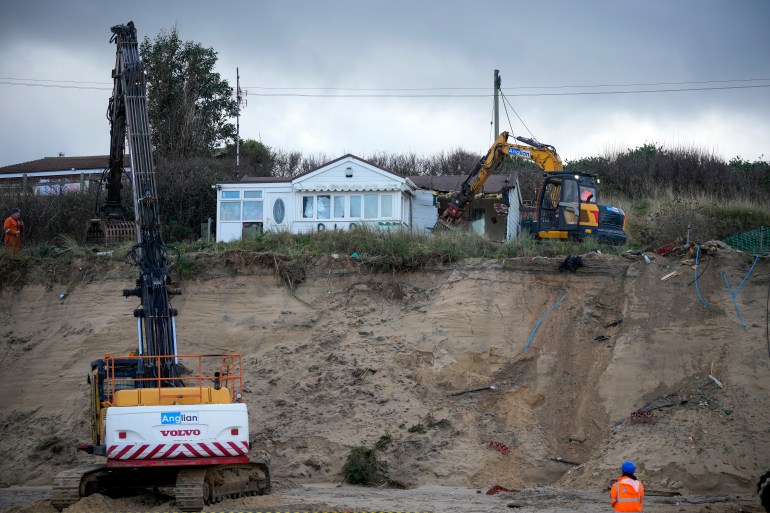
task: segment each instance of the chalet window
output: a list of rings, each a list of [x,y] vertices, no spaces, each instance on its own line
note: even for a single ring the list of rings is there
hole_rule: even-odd
[[[357,218],[361,218],[361,195],[354,195],[350,197],[350,217],[355,219]]]
[[[241,205],[239,201],[233,202],[222,202],[220,208],[220,219],[223,221],[240,221],[240,209]]]
[[[328,195],[318,195],[317,198],[317,219],[330,219],[331,215],[331,197]]]
[[[243,221],[262,221],[263,211],[263,201],[243,201]]]
[[[389,194],[384,194],[380,196],[381,209],[380,207],[380,218],[393,218],[393,195]]]
[[[375,194],[364,194],[364,219],[374,219],[378,217],[378,203],[379,195]]]
[[[223,221],[263,221],[263,211],[262,190],[248,190],[244,191],[236,190],[224,190],[220,192],[221,201],[219,218]]]
[[[303,208],[302,213],[303,218],[309,218],[311,219],[315,217],[315,211],[314,204],[315,196],[303,196],[302,201]]]
[[[345,196],[333,196],[333,202],[334,212],[333,214],[334,218],[340,219],[345,218]]]
[[[283,222],[285,214],[285,206],[283,200],[279,198],[275,202],[273,206],[273,217],[276,224],[280,224]]]
[[[342,195],[328,195],[324,194],[314,195],[303,195],[302,200],[302,218],[307,219],[329,220],[344,219],[392,219],[394,215],[394,194],[382,194],[370,193],[368,194],[357,194],[348,196]]]

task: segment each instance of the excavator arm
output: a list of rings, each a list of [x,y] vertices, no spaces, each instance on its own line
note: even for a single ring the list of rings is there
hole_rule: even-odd
[[[113,26],[111,42],[115,43],[117,48],[115,66],[112,71],[113,91],[109,101],[107,115],[110,125],[110,150],[108,167],[105,171],[106,181],[106,198],[100,206],[97,201],[96,217],[90,219],[87,225],[86,242],[94,244],[124,243],[137,239],[135,223],[126,219],[127,210],[122,203],[121,196],[126,148],[127,127],[129,122],[126,117],[128,97],[127,86],[132,85],[125,80],[140,63],[135,30],[133,24]]]
[[[556,150],[553,146],[540,143],[529,138],[519,137],[514,138],[525,145],[516,144],[507,142],[510,136],[508,132],[502,132],[497,138],[487,153],[477,164],[462,184],[459,191],[452,196],[448,205],[438,222],[437,226],[451,227],[457,224],[462,218],[466,205],[481,189],[488,178],[502,163],[506,156],[527,159],[532,161],[546,172],[555,172],[563,170],[562,162]]]
[[[169,296],[180,293],[170,287],[169,271],[170,263],[165,245],[161,236],[159,215],[146,95],[147,90],[145,69],[139,55],[136,31],[132,21],[125,25],[117,25],[111,28],[117,51],[117,64],[113,73],[115,81],[115,93],[110,102],[112,121],[111,165],[118,165],[113,159],[123,159],[123,140],[127,137],[131,162],[134,208],[139,241],[128,256],[141,273],[133,289],[124,289],[123,295],[139,297],[142,305],[133,312],[138,321],[139,351],[140,356],[173,356],[177,354],[174,318],[178,312],[170,306]],[[151,361],[144,370],[148,377],[175,378],[180,374],[174,360],[161,357],[159,366]],[[179,381],[169,380],[167,386],[179,386]]]

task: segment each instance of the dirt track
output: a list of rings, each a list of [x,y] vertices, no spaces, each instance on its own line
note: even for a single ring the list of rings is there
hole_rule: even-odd
[[[437,486],[425,486],[409,490],[377,489],[329,484],[309,484],[276,491],[271,496],[230,500],[217,504],[216,511],[379,511],[477,513],[503,513],[513,509],[525,513],[591,513],[599,511],[610,511],[606,494],[586,491],[574,491],[547,487],[487,495],[480,490]],[[756,499],[752,496],[692,497],[654,497],[645,500],[645,511],[661,513],[708,511],[712,513],[723,513],[741,511],[757,511]],[[67,510],[67,513],[107,511],[175,511],[173,502],[160,496],[149,495],[125,499],[112,499],[98,495],[84,499]],[[50,487],[0,489],[0,508],[10,513],[59,513],[50,505]]]
[[[486,511],[518,501],[539,511],[581,511],[579,504],[605,505],[603,492],[622,460],[633,457],[648,490],[699,499],[731,497],[728,501],[709,504],[709,511],[735,511],[739,504],[751,504],[754,483],[761,470],[770,466],[770,366],[765,339],[766,299],[770,277],[770,261],[761,259],[735,298],[748,331],[743,331],[724,281],[723,271],[734,290],[752,266],[752,256],[723,250],[703,257],[697,295],[690,260],[659,258],[649,266],[639,257],[584,256],[586,266],[574,274],[557,272],[560,259],[514,259],[502,261],[470,261],[409,274],[373,274],[357,262],[353,268],[320,261],[293,295],[277,281],[273,271],[234,257],[207,263],[208,275],[182,284],[184,295],[176,299],[180,348],[187,353],[240,352],[251,371],[245,382],[251,418],[253,458],[269,462],[276,481],[288,483],[272,506],[325,505],[341,508]],[[90,458],[73,452],[71,444],[87,440],[85,373],[89,362],[106,352],[125,353],[134,348],[133,301],[121,298],[120,291],[134,280],[132,268],[110,267],[106,281],[90,260],[71,269],[35,270],[0,294],[0,347],[4,362],[0,377],[14,393],[0,396],[0,452],[5,455],[0,470],[6,485],[49,485],[57,471]],[[372,445],[386,433],[393,441],[381,455],[391,479],[413,490],[375,490],[327,486],[338,481],[349,446]],[[693,504],[669,504],[677,498],[652,497],[647,511],[701,511]],[[530,490],[525,497],[479,494],[495,485]],[[525,351],[525,346],[539,320],[563,296],[564,300],[545,318]],[[459,493],[470,507],[462,510],[450,499]],[[453,395],[457,392],[491,385],[497,389]],[[141,507],[112,502],[110,509]],[[633,414],[649,402],[650,414]]]

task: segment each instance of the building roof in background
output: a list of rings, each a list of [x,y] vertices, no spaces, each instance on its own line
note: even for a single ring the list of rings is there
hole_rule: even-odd
[[[296,177],[258,177],[244,176],[240,181],[226,182],[220,182],[223,183],[278,183],[284,182],[289,183]]]
[[[458,191],[468,175],[440,175],[436,176],[426,175],[407,177],[419,188],[443,192],[453,192]],[[497,175],[489,175],[481,190],[482,193],[500,192],[504,188],[516,187],[517,173]]]
[[[48,172],[53,171],[103,170],[109,166],[109,155],[100,155],[102,156],[52,157],[46,157],[41,159],[0,167],[0,174]],[[130,167],[130,162],[129,157],[125,155],[123,163],[124,167]]]

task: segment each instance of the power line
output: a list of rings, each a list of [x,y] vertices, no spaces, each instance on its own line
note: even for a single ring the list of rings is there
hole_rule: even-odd
[[[73,85],[51,84],[33,83],[9,82],[3,81],[2,82],[0,78],[0,85],[11,85],[15,86],[36,87],[48,88],[67,89],[95,90],[113,90],[109,87],[79,86]]]
[[[510,87],[509,90],[529,89],[553,89],[586,88],[617,87],[642,87],[699,84],[718,84],[742,82],[770,81],[770,78],[749,78],[745,79],[734,79],[699,81],[661,82],[606,84],[593,84],[538,86],[518,86]],[[284,91],[358,91],[364,92],[369,91],[437,91],[486,90],[486,87],[433,87],[411,88],[358,88],[336,87],[278,87],[256,86],[242,86],[248,88],[269,91],[273,90]],[[23,84],[24,81],[33,83],[40,82],[59,84],[79,84],[112,86],[112,82],[78,81],[71,80],[4,77],[0,77],[0,81],[16,81],[23,82],[18,85],[35,85],[33,84]],[[2,84],[13,85],[6,82]],[[753,87],[749,85],[740,87]]]
[[[538,140],[529,128],[524,122],[509,100],[508,100],[506,95],[502,94],[501,90],[501,95],[504,101],[503,105],[505,110],[509,125],[512,130],[512,126],[506,105],[506,102],[511,108],[511,109],[522,124],[530,134],[534,140]]]
[[[507,95],[513,97],[568,96],[595,95],[637,94],[700,91],[763,88],[769,88],[770,84],[760,84],[756,85],[743,85],[704,87],[680,88],[646,89],[642,90],[588,91],[548,93],[516,93]],[[299,97],[322,98],[489,98],[494,94],[367,94],[335,94],[313,93],[254,93],[252,95],[266,97]],[[72,85],[66,85],[58,83],[38,83],[10,82],[0,78],[0,85],[68,89],[93,90],[112,90],[112,87],[103,87]],[[378,89],[385,91],[395,91],[400,89]],[[440,88],[425,90],[441,90]],[[570,87],[568,86],[552,86],[556,87]],[[346,90],[339,87],[337,90]]]
[[[657,89],[622,91],[593,91],[550,93],[518,93],[507,95],[513,97],[565,96],[596,95],[637,94],[651,93],[682,92],[760,88],[769,88],[770,84],[756,85],[730,86],[715,87],[663,89]],[[494,94],[425,94],[421,95],[401,94],[361,94],[353,95],[349,94],[295,93],[256,93],[252,95],[266,97],[305,97],[328,98],[489,98]]]
[[[770,81],[770,78],[751,78],[749,79],[735,79],[702,81],[665,82],[643,83],[611,84],[575,85],[533,86],[518,86],[512,87],[509,89],[546,89],[579,88],[618,87],[631,87],[696,84],[728,83],[741,82],[764,81]],[[334,87],[277,87],[255,86],[243,86],[251,89],[268,90],[323,90],[360,91],[432,91],[455,90],[486,90],[486,87],[436,87],[414,88],[356,88]]]
[[[765,88],[770,87],[770,84],[763,84],[759,85],[728,86],[718,87],[689,88],[667,89],[636,90],[628,91],[592,91],[561,93],[526,93],[512,94],[508,96],[521,97],[544,96],[568,96],[591,95],[603,95],[626,94],[649,93],[676,92],[719,90],[741,89],[760,88]]]
[[[0,77],[0,80],[26,81],[31,82],[47,82],[62,83],[81,84],[110,85],[110,82],[81,81],[65,80],[56,79],[58,80],[48,79],[24,78],[4,77]]]

